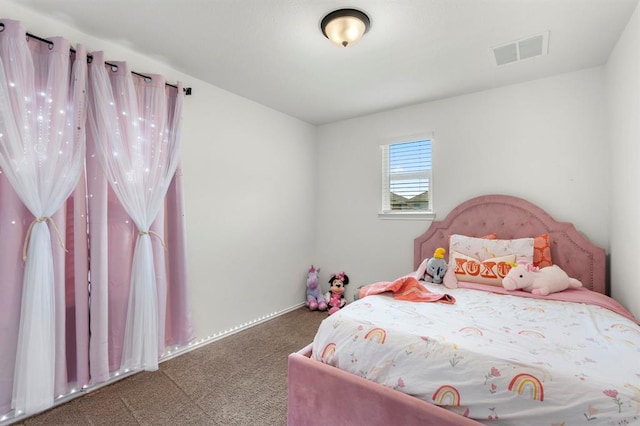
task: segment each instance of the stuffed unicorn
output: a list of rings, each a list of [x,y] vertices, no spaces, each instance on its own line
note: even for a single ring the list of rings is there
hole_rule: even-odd
[[[559,267],[555,265],[542,268],[535,267],[531,264],[527,263],[519,263],[512,267],[502,281],[503,287],[507,290],[513,290],[520,289],[532,293],[532,294],[545,296],[552,293],[563,291],[569,288],[577,288],[582,287],[582,283],[578,280],[570,277]]]
[[[322,293],[318,284],[318,275],[320,268],[317,269],[316,270],[312,264],[308,272],[306,287],[306,294],[307,298],[306,305],[310,310],[318,310],[323,311],[327,308],[327,304]]]

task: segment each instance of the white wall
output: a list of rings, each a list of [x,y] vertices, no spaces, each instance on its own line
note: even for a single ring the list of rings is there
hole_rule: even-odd
[[[610,228],[612,296],[632,311],[636,317],[640,319],[640,282],[637,271],[640,236],[640,157],[640,10],[637,8],[611,55],[605,69],[605,79],[607,96],[608,128],[610,142],[612,181],[609,200],[613,217]]]
[[[503,88],[412,106],[317,128],[185,75],[168,65],[118,45],[81,33],[58,21],[37,14],[7,0],[0,0],[3,17],[22,21],[28,30],[40,36],[62,35],[93,50],[105,50],[107,60],[127,60],[135,71],[163,73],[171,81],[180,80],[194,89],[194,95],[185,99],[183,161],[186,186],[189,270],[193,320],[198,337],[204,337],[264,315],[289,308],[303,300],[305,272],[311,262],[321,267],[324,282],[332,271],[344,270],[351,276],[350,297],[357,285],[400,275],[412,269],[412,239],[426,229],[430,222],[378,220],[380,174],[379,145],[391,138],[425,132],[434,132],[434,202],[438,219],[442,219],[455,205],[473,196],[489,193],[505,193],[524,197],[548,210],[557,220],[573,221],[588,237],[612,252],[613,295],[640,315],[639,284],[634,284],[632,267],[640,229],[635,223],[640,207],[627,182],[638,182],[637,154],[640,72],[638,14],[637,10],[606,68],[608,116],[605,112],[605,70],[596,68]]]
[[[220,331],[270,313],[291,307],[304,301],[306,273],[313,260],[315,229],[315,127],[209,86],[196,88],[195,99],[189,99],[189,109],[185,114],[185,136],[188,146],[184,148],[184,172],[188,198],[186,207],[188,234],[190,286],[192,290],[193,316],[199,332]]]
[[[377,216],[380,206],[380,145],[390,138],[426,132],[434,132],[433,153],[434,206],[438,219],[443,219],[452,208],[470,197],[492,193],[501,193],[519,196],[539,205],[558,220],[572,222],[595,243],[608,248],[610,212],[607,197],[610,189],[609,152],[605,131],[603,69],[599,67],[545,79],[414,106],[322,126],[318,130],[318,196],[317,263],[322,269],[322,279],[326,281],[330,272],[344,270],[354,283],[347,288],[351,296],[357,286],[385,279],[393,279],[413,269],[413,240],[429,226],[429,221],[381,220]]]
[[[183,74],[169,66],[139,53],[74,30],[63,23],[38,14],[6,0],[0,0],[1,17],[21,21],[29,32],[44,37],[59,35],[66,37],[73,43],[83,43],[91,51],[104,50],[106,60],[127,60],[134,71],[164,74],[170,82],[179,80],[193,89],[193,95],[185,98],[183,132],[183,165],[188,233],[187,237],[190,295],[195,332],[201,338],[231,328],[274,312],[285,310],[301,303],[304,299],[306,272],[313,260],[315,232],[314,191],[316,185],[315,140],[315,127]]]
[[[187,101],[189,107],[185,114],[184,174],[186,185],[186,209],[188,232],[189,281],[192,294],[192,313],[198,336],[202,337],[296,305],[304,300],[306,273],[313,260],[315,232],[315,127],[210,86],[195,87],[195,96]]]

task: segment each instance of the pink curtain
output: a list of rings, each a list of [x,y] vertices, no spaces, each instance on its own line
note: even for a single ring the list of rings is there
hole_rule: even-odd
[[[8,182],[31,215],[24,239],[21,299],[11,405],[17,413],[32,413],[53,405],[55,388],[60,389],[61,378],[66,376],[65,347],[65,276],[64,265],[65,257],[58,247],[64,248],[64,233],[65,229],[64,204],[74,189],[81,173],[85,150],[86,92],[87,74],[86,51],[79,45],[77,49],[77,61],[70,61],[70,43],[63,38],[52,38],[49,43],[27,44],[25,30],[18,21],[2,21],[0,37],[0,166]],[[13,246],[8,251],[20,251],[20,246]],[[61,221],[62,232],[57,225]]]
[[[92,288],[91,313],[97,312],[105,320],[91,325],[91,375],[93,380],[103,380],[118,370],[157,369],[158,359],[167,344],[184,344],[193,337],[186,299],[186,261],[184,253],[184,216],[181,200],[181,179],[175,177],[178,164],[182,99],[181,85],[168,89],[162,76],[141,77],[132,74],[125,63],[105,64],[102,53],[96,52],[90,67],[89,160],[88,164],[91,253],[97,248],[98,256],[91,256]],[[101,236],[97,243],[94,235]]]
[[[0,417],[35,412],[52,405],[56,396],[69,393],[71,389],[104,382],[119,370],[122,354],[133,250],[138,231],[107,183],[95,156],[95,141],[88,139],[86,160],[84,154],[85,127],[81,108],[75,115],[71,100],[75,96],[72,87],[78,84],[77,67],[87,62],[84,50],[80,45],[71,55],[69,43],[62,38],[51,38],[52,45],[26,37],[26,31],[19,22],[2,19],[0,23],[0,69],[19,58],[32,62],[36,96],[46,92],[39,88],[61,83],[65,89],[57,91],[69,99],[58,111],[72,117],[63,124],[61,146],[49,143],[55,150],[43,151],[42,139],[46,125],[31,124],[30,131],[36,130],[40,143],[32,146],[36,165],[48,160],[41,155],[56,152],[60,158],[73,153],[56,173],[69,172],[79,151],[82,158],[78,176],[57,179],[31,172],[21,187],[8,171],[23,177],[19,164],[27,164],[7,144],[7,135],[20,133],[20,120],[12,125],[8,112],[0,114],[0,180],[0,237],[4,248],[0,252],[0,269],[2,276],[0,287]],[[164,345],[184,345],[193,339],[188,304],[181,172],[174,176],[151,229],[166,243],[166,249],[159,241],[151,241],[156,260],[158,328],[157,356],[161,356]],[[34,282],[41,282],[42,278],[27,274],[28,262],[42,258],[36,250],[43,245],[41,235],[45,235],[50,247],[51,282],[30,290]],[[48,193],[42,188],[32,200],[19,195],[31,180],[58,192],[70,180],[74,181],[65,194],[56,195],[60,201],[52,212],[40,206],[55,204],[55,200],[45,199],[43,203],[34,202]],[[51,335],[51,350],[41,350],[33,345],[19,326],[26,317],[37,331],[32,337]],[[14,92],[21,93],[22,85],[12,92],[17,80],[13,79],[10,72],[0,74],[0,103],[9,104]],[[183,94],[172,87],[166,87],[167,102],[174,102]],[[44,71],[54,61],[67,63],[56,72]],[[27,39],[28,54],[14,48]],[[28,251],[27,262],[22,259],[26,238]],[[35,300],[43,294],[52,300]]]

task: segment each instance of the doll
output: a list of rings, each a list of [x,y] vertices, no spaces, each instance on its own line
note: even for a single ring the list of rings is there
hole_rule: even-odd
[[[329,281],[330,287],[330,291],[325,294],[325,299],[327,302],[329,310],[328,311],[329,315],[333,314],[346,305],[346,301],[344,295],[345,287],[349,282],[349,277],[343,272],[332,274]]]

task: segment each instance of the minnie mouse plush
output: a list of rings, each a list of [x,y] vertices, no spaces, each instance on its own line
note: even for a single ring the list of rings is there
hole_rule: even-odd
[[[332,274],[329,281],[330,287],[330,291],[325,294],[325,299],[329,307],[328,311],[329,315],[333,314],[346,305],[346,301],[344,296],[345,286],[350,282],[348,277],[343,271],[336,274]]]

